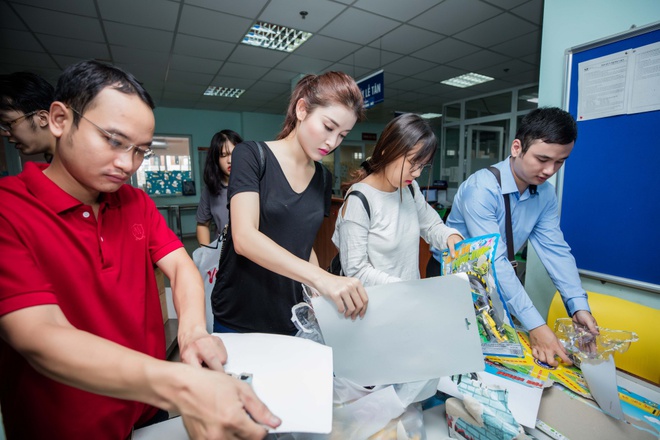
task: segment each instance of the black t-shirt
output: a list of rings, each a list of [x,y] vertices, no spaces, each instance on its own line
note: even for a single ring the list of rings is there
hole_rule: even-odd
[[[301,193],[293,192],[275,156],[267,145],[261,142],[264,159],[262,163],[258,145],[253,142],[245,142],[236,146],[232,154],[232,164],[228,192],[228,200],[240,192],[258,192],[260,203],[259,230],[278,244],[299,258],[309,260],[315,238],[325,215],[329,214],[331,194],[331,178],[324,166],[316,161],[316,171],[307,188]],[[257,332],[283,334],[293,334],[296,329],[290,319],[292,306],[302,301],[302,287],[299,283],[264,268],[235,252],[231,232],[231,221],[227,241],[223,249],[216,283],[212,292],[211,301],[215,319],[226,327],[242,332]]]

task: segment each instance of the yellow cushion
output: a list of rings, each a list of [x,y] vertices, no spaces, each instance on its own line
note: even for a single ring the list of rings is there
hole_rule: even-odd
[[[639,336],[639,340],[631,344],[629,349],[624,353],[614,353],[616,367],[631,374],[660,385],[660,310],[649,307],[608,295],[588,292],[591,310],[600,327],[617,330],[633,331]],[[555,319],[567,316],[560,294],[557,291],[553,298],[548,314],[547,322],[551,329],[554,329]]]

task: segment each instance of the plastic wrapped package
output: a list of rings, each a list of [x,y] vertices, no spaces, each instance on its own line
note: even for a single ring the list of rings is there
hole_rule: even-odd
[[[607,360],[612,353],[616,352],[623,353],[627,351],[631,343],[638,340],[637,334],[630,331],[606,329],[608,328],[598,327],[599,335],[594,335],[588,330],[586,326],[576,323],[570,318],[558,318],[555,323],[555,333],[562,344],[569,354],[578,365],[584,360]]]

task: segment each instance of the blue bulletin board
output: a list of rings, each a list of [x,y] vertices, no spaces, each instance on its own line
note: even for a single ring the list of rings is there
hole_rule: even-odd
[[[582,274],[660,292],[660,111],[649,111],[583,120],[578,117],[578,63],[660,42],[660,22],[600,41],[569,49],[567,55],[566,108],[578,121],[578,138],[574,149],[564,166],[561,199],[561,226]],[[654,87],[660,87],[660,77]]]

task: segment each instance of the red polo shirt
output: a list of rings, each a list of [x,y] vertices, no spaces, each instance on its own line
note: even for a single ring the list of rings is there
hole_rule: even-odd
[[[57,304],[74,327],[160,359],[165,359],[164,329],[153,264],[182,245],[152,201],[143,191],[124,184],[116,193],[103,194],[97,219],[90,207],[67,194],[43,174],[46,164],[27,163],[23,173],[0,179],[0,316],[28,307],[46,304]],[[144,404],[95,395],[55,382],[38,373],[9,345],[0,340],[0,405],[8,438],[91,439],[123,439],[130,435],[133,425],[152,417],[156,409]]]

